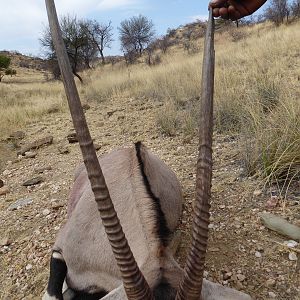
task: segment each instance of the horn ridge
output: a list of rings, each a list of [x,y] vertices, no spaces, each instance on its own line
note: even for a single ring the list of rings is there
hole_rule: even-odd
[[[192,300],[199,300],[201,296],[205,258],[207,247],[211,189],[212,167],[212,147],[213,125],[213,100],[214,78],[214,21],[211,8],[210,7],[209,18],[207,28],[204,51],[202,74],[202,85],[200,115],[199,130],[199,143],[196,176],[196,202],[194,208],[194,217],[192,229],[192,241],[185,266],[183,278],[176,296],[176,300],[181,300],[185,299]]]
[[[77,134],[88,175],[102,221],[105,228],[109,228],[106,232],[118,265],[123,279],[124,286],[128,299],[133,300],[151,300],[153,297],[148,284],[138,267],[127,241],[111,200],[110,196],[93,144],[80,101],[79,95],[76,86],[67,54],[62,37],[56,12],[54,0],[45,0],[51,33],[66,93],[73,122]]]

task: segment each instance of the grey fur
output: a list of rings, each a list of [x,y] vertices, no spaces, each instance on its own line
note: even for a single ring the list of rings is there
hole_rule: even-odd
[[[99,160],[116,210],[135,258],[151,289],[164,277],[171,285],[177,289],[182,278],[184,272],[173,257],[174,248],[164,247],[158,237],[155,228],[157,215],[154,208],[153,201],[146,190],[134,147],[116,150],[104,156]],[[74,185],[70,195],[68,206],[68,221],[59,234],[54,246],[54,250],[59,250],[67,264],[68,270],[66,281],[69,286],[78,290],[88,290],[92,293],[102,289],[112,292],[103,299],[126,299],[122,285],[121,277],[99,216],[87,176],[85,168],[80,166],[77,171]],[[169,229],[174,232],[178,224],[182,211],[182,204],[183,200],[180,184],[175,174],[156,156],[151,153],[146,147],[142,145],[141,152],[145,172],[153,192],[160,200],[161,207],[166,219]],[[252,298],[244,294],[204,280],[202,295],[204,300],[215,300],[219,299],[228,300],[248,300]]]

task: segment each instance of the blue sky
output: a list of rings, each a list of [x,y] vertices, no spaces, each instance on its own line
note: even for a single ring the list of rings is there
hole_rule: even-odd
[[[58,14],[63,15],[68,14],[75,15],[81,18],[86,18],[95,19],[100,22],[107,22],[111,20],[114,28],[114,42],[111,50],[106,51],[106,54],[120,54],[117,28],[122,20],[129,18],[134,15],[142,14],[152,19],[158,36],[164,34],[168,28],[177,28],[179,25],[189,23],[198,18],[203,19],[207,16],[207,11],[208,1],[198,0],[131,0],[56,0]],[[24,54],[41,55],[42,53],[38,40],[47,22],[44,0],[0,0],[0,50],[16,50]]]

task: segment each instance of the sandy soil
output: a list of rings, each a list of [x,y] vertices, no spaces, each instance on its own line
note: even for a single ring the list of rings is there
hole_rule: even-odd
[[[36,158],[28,159],[17,159],[16,151],[9,151],[10,160],[3,167],[0,177],[12,191],[5,196],[0,196],[0,240],[10,239],[9,246],[0,246],[0,299],[40,299],[48,278],[48,266],[51,248],[57,233],[66,218],[66,205],[68,194],[73,178],[74,169],[81,161],[78,144],[68,144],[66,137],[72,126],[69,116],[66,112],[47,116],[37,123],[29,125],[23,129],[26,133],[26,138],[21,142],[25,144],[48,135],[54,136],[54,144],[38,149]],[[262,226],[259,216],[265,209],[266,202],[270,197],[270,190],[262,188],[257,179],[244,177],[238,154],[238,142],[234,137],[215,135],[214,150],[214,168],[211,227],[209,248],[207,258],[206,277],[210,279],[246,292],[252,295],[254,299],[285,299],[300,300],[299,245],[295,252],[298,256],[298,261],[292,261],[288,258],[290,249],[279,245],[289,239],[280,236]],[[113,99],[99,104],[92,104],[86,115],[91,128],[92,135],[96,143],[101,145],[98,155],[105,153],[117,147],[141,140],[155,153],[163,159],[176,173],[182,183],[185,197],[184,212],[180,229],[184,233],[178,254],[178,260],[183,264],[190,237],[189,230],[194,193],[195,169],[197,150],[197,137],[188,142],[180,131],[175,137],[165,137],[160,134],[155,123],[156,112],[161,109],[160,103],[137,99]],[[296,194],[287,195],[272,212],[285,217],[296,224],[300,225],[300,199]],[[9,211],[7,209],[11,203],[23,198],[33,200],[30,204],[17,210]],[[41,175],[45,181],[33,187],[25,187],[21,184],[26,180]],[[58,148],[64,146],[70,150],[70,154],[60,154]],[[36,171],[41,168],[49,169],[40,174]],[[296,185],[294,191],[300,187]]]

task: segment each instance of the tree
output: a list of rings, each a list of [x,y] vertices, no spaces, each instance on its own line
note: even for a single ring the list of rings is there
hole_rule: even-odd
[[[9,68],[11,63],[11,58],[7,56],[3,55],[0,55],[0,83],[5,75],[12,75],[10,76],[16,75],[16,70],[11,69]]]
[[[135,16],[129,19],[122,21],[119,28],[118,28],[120,36],[121,46],[124,52],[128,53],[133,51],[137,53],[141,56],[143,51],[151,42],[154,37],[155,33],[153,22],[146,17],[141,15]]]
[[[113,40],[113,28],[110,21],[109,20],[108,24],[100,23],[94,20],[91,20],[86,23],[86,29],[88,33],[89,37],[94,45],[96,46],[100,54],[102,62],[102,64],[105,64],[104,49],[107,48],[111,48],[111,44]]]
[[[297,18],[300,18],[300,0],[294,0],[292,4],[291,5],[291,11],[293,16]]]
[[[290,12],[288,2],[287,0],[271,0],[269,7],[266,10],[264,14],[265,18],[273,22],[277,25],[283,24],[285,19],[289,20],[288,19],[289,15]]]
[[[82,79],[78,73],[81,70],[87,68],[91,68],[91,61],[96,58],[99,52],[103,63],[104,61],[104,57],[103,52],[104,48],[110,46],[112,39],[112,30],[111,23],[108,25],[103,25],[94,20],[77,19],[76,17],[65,16],[60,19],[60,25],[63,38],[72,69],[74,75],[82,82]],[[58,66],[53,43],[49,27],[46,28],[40,41],[41,45],[46,51],[46,56],[49,62],[49,67],[51,70],[55,79],[60,78],[60,72]]]

